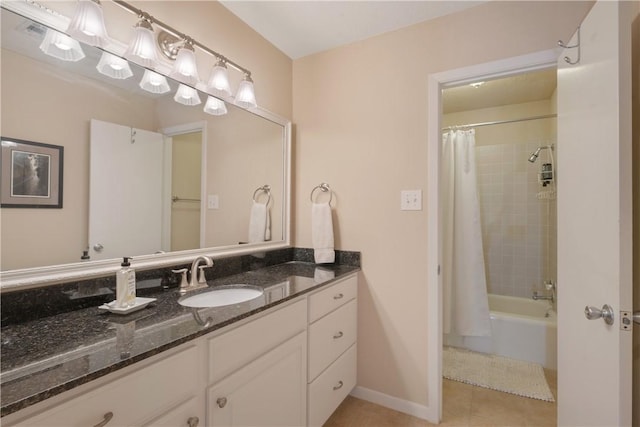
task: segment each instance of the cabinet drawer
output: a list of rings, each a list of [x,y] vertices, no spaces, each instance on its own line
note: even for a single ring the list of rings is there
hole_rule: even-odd
[[[321,426],[330,416],[349,393],[356,386],[356,379],[357,371],[356,367],[357,359],[356,345],[354,344],[324,372],[315,380],[309,385],[308,398],[308,426]]]
[[[209,340],[209,355],[208,359],[209,367],[209,384],[216,382],[297,334],[305,330],[306,326],[306,300],[301,300],[276,311]]]
[[[114,415],[107,425],[119,426],[130,425],[140,425],[159,416],[197,393],[197,377],[199,365],[198,349],[194,345],[182,351],[143,368],[125,377],[120,378],[78,397],[72,399],[16,425],[23,426],[69,427],[78,426],[92,426],[102,422],[108,412]]]
[[[311,323],[349,301],[357,297],[357,276],[355,275],[342,281],[309,297],[309,322]]]
[[[309,329],[309,370],[308,381],[311,381],[319,375],[323,370],[356,341],[357,331],[357,309],[356,300],[354,299],[348,303],[311,325]]]

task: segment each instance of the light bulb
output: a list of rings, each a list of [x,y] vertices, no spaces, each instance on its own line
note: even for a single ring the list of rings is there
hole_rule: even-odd
[[[174,97],[175,101],[184,105],[191,106],[197,105],[201,103],[201,100],[196,90],[181,83]]]
[[[167,92],[171,89],[165,77],[159,74],[149,70],[145,70],[143,77],[139,85],[141,88],[151,93],[158,94],[162,94]]]
[[[227,113],[226,105],[223,101],[212,96],[208,96],[208,98],[204,108],[204,112],[216,116],[223,115]]]
[[[47,55],[66,61],[78,61],[84,58],[85,55],[78,41],[62,33],[51,29],[47,29],[45,36],[39,47]]]
[[[151,25],[147,20],[143,18],[138,22],[134,28],[134,33],[127,49],[124,54],[124,57],[145,67],[154,68],[157,62],[157,54],[155,45],[155,41],[153,29]]]
[[[231,89],[229,81],[228,70],[225,62],[220,59],[212,69],[208,84],[208,90],[210,91],[224,94],[231,97]]]
[[[80,41],[94,46],[103,47],[108,37],[107,34],[102,9],[99,0],[79,0],[73,17],[66,31],[69,35]]]
[[[127,61],[119,57],[104,51],[96,68],[102,74],[115,79],[125,79],[131,77],[133,74]]]
[[[195,85],[199,80],[195,56],[193,47],[190,43],[186,42],[178,51],[174,65],[169,77],[187,84]]]
[[[249,75],[245,75],[245,77],[240,83],[236,95],[236,104],[244,108],[253,108],[257,107],[256,99],[254,89],[253,81]]]

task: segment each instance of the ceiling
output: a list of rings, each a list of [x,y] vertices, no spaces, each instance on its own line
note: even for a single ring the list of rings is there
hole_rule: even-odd
[[[325,0],[303,1],[262,1],[220,0],[223,5],[266,39],[292,59],[296,59],[415,24],[459,11],[485,2],[488,0],[468,1],[438,1],[432,0],[414,1],[339,1]]]
[[[442,98],[444,114],[463,111],[545,100],[550,99],[557,85],[556,76],[556,69],[552,68],[488,81],[478,87],[466,85],[445,89]]]

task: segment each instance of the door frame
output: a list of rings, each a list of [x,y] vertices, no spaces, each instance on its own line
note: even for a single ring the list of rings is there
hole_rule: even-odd
[[[163,208],[163,243],[167,244],[170,251],[170,242],[171,236],[170,232],[171,220],[171,179],[172,157],[172,149],[173,137],[179,135],[197,132],[201,132],[201,180],[200,184],[201,188],[200,195],[200,249],[205,247],[206,226],[207,172],[207,121],[200,121],[191,123],[164,128],[159,130],[165,137],[165,160],[164,171],[165,169],[163,188],[166,203]]]
[[[561,49],[552,49],[432,74],[428,78],[428,132],[427,163],[428,172],[427,189],[427,245],[429,249],[427,256],[427,310],[428,314],[427,335],[427,369],[428,375],[427,388],[429,415],[428,420],[433,423],[439,423],[442,417],[442,378],[443,312],[442,282],[440,272],[440,267],[442,256],[441,225],[439,195],[441,166],[440,161],[442,117],[442,89],[470,83],[480,80],[504,77],[547,68],[556,68]]]

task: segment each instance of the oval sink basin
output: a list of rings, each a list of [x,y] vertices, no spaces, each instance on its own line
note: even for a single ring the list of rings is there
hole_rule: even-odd
[[[217,307],[241,303],[257,298],[263,295],[263,290],[256,287],[243,286],[241,287],[227,287],[216,289],[206,292],[190,296],[185,296],[178,300],[178,303],[186,307],[203,308]]]

